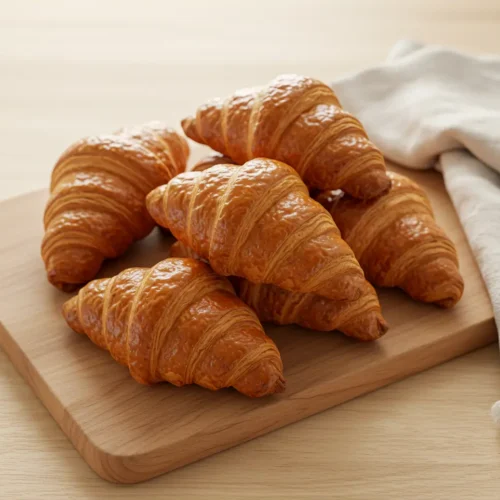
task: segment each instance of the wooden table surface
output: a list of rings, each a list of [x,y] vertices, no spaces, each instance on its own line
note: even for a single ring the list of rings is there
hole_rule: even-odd
[[[0,200],[47,185],[51,167],[62,150],[78,137],[152,119],[162,119],[174,125],[205,98],[263,82],[282,72],[305,73],[328,81],[339,75],[382,61],[392,45],[402,37],[449,45],[472,52],[500,52],[500,3],[496,0],[369,0],[355,1],[313,0],[195,1],[171,2],[143,0],[139,1],[32,1],[1,2],[0,22]],[[241,499],[260,498],[307,499],[496,499],[500,497],[500,438],[488,414],[490,405],[500,397],[500,364],[496,346],[491,346],[386,388],[144,484],[125,487],[105,483],[90,470],[6,358],[0,351],[0,498],[166,498]]]

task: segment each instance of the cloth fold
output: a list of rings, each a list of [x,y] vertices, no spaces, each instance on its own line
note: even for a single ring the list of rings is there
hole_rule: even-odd
[[[443,173],[445,184],[459,217],[481,271],[493,305],[497,327],[500,327],[500,56],[471,56],[438,46],[427,46],[409,41],[401,41],[391,50],[387,61],[378,66],[335,81],[332,86],[344,108],[358,117],[365,127],[370,137],[387,158],[403,166],[416,169],[436,168]]]

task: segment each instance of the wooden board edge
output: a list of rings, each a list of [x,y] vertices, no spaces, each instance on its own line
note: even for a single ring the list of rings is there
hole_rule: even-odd
[[[62,403],[52,391],[36,368],[22,350],[14,338],[0,320],[0,345],[18,372],[22,376],[65,434],[75,447],[87,464],[102,478],[111,482],[118,483],[113,476],[108,474],[106,469],[99,465],[113,460],[114,456],[94,443],[74,419],[70,412],[67,412]]]
[[[334,391],[329,381],[295,394],[292,398],[276,400],[273,416],[263,405],[251,412],[252,419],[259,422],[259,428],[252,433],[242,433],[242,427],[237,425],[228,428],[222,424],[220,429],[214,429],[207,437],[198,435],[137,455],[124,455],[98,445],[87,435],[62,404],[4,326],[0,322],[0,343],[15,367],[24,378],[90,467],[102,478],[110,482],[130,484],[144,481],[237,445],[325,410],[462,355],[495,342],[497,335],[494,320],[490,318],[473,325],[457,335],[437,339],[430,352],[428,344],[417,351],[407,351],[394,358],[374,377],[371,365],[336,380]],[[281,417],[276,421],[276,412]],[[371,375],[373,382],[367,383]]]

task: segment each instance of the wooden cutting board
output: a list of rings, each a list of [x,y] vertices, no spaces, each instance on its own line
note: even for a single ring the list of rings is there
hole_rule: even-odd
[[[67,295],[56,290],[47,283],[39,249],[42,235],[42,215],[47,193],[43,190],[0,203],[0,276],[2,285],[0,291],[0,344],[89,465],[102,477],[111,481],[133,483],[161,474],[250,439],[490,343],[496,340],[492,309],[477,267],[439,175],[431,172],[407,173],[425,188],[432,201],[439,221],[457,246],[466,287],[463,299],[454,310],[446,311],[414,302],[398,290],[383,290],[380,294],[384,314],[392,329],[379,342],[360,344],[337,333],[320,333],[295,327],[266,327],[266,331],[276,342],[282,354],[287,382],[286,392],[278,396],[252,401],[230,389],[215,393],[196,387],[177,388],[167,384],[147,388],[132,381],[127,371],[84,337],[71,332],[61,317],[60,308]],[[152,265],[166,256],[172,240],[156,230],[151,236],[133,248],[120,261],[108,263],[102,274],[108,276],[132,265]]]

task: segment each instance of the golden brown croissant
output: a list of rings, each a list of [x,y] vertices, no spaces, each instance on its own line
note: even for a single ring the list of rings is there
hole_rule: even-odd
[[[85,334],[96,344],[109,352],[116,361],[128,367],[134,379],[145,384],[167,381],[177,386],[193,383],[212,390],[233,386],[242,393],[251,397],[263,396],[283,391],[285,386],[282,363],[277,347],[265,334],[254,312],[235,296],[231,285],[225,278],[218,276],[204,263],[190,259],[167,259],[150,268],[130,268],[111,278],[91,281],[63,306],[63,314],[70,327],[78,333]]]
[[[305,294],[287,291],[274,285],[256,284],[241,278],[232,278],[232,282],[240,298],[254,310],[260,320],[264,322],[270,322],[280,325],[297,324],[307,328],[323,331],[339,330],[347,335],[363,341],[375,340],[383,335],[387,331],[388,327],[381,313],[379,301],[375,291],[370,284],[366,282],[366,290],[359,299],[351,301],[336,301],[313,294]],[[200,258],[197,254],[180,242],[175,242],[169,251],[172,257],[181,257]]]
[[[340,237],[339,231],[328,212],[318,203],[309,197],[307,188],[293,169],[285,164],[267,159],[254,159],[239,167],[224,165],[218,165],[202,172],[190,172],[181,174],[165,185],[153,190],[147,197],[148,210],[158,224],[169,229],[173,235],[209,262],[214,271],[225,276],[239,276],[256,283],[274,284],[284,289],[306,293],[311,292],[336,300],[357,299],[361,294],[365,284],[364,275],[350,248]]]
[[[204,157],[191,167],[186,170],[191,171],[202,171],[217,165],[222,164],[234,164],[234,161],[230,158],[219,153],[213,153]]]
[[[391,287],[400,287],[416,300],[434,303],[445,308],[454,306],[462,296],[464,284],[458,269],[458,260],[456,250],[453,244],[443,231],[436,223],[430,203],[424,192],[417,184],[406,177],[393,173],[389,173],[392,183],[391,189],[384,195],[374,200],[362,202],[340,192],[327,192],[320,194],[317,198],[330,212],[338,225],[343,236],[353,250],[369,280],[376,286]]]
[[[310,189],[342,189],[355,197],[366,199],[374,197],[389,188],[390,182],[387,176],[383,156],[369,139],[361,123],[349,113],[342,108],[334,92],[326,85],[317,80],[297,75],[280,75],[263,88],[243,89],[224,99],[214,99],[199,107],[195,117],[188,117],[181,122],[187,136],[200,143],[206,144],[240,164],[257,157],[265,157],[278,160],[293,166]]]
[[[46,232],[42,244],[42,255],[50,282],[61,289],[69,291],[94,278],[101,266],[104,259],[117,257],[125,251],[133,241],[143,238],[153,229],[154,223],[146,209],[144,201],[147,194],[154,188],[169,181],[172,177],[185,170],[189,149],[185,139],[172,130],[157,122],[153,122],[140,127],[122,130],[113,135],[105,135],[83,139],[66,150],[58,161],[52,173],[51,194],[45,210],[44,223]]]

